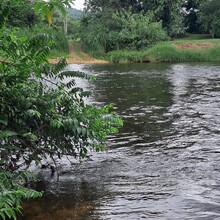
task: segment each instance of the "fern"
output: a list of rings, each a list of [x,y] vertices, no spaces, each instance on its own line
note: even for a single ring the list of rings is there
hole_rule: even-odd
[[[50,70],[50,72],[48,76],[51,77],[57,77],[60,72],[64,70],[63,69],[67,66],[67,63],[65,59],[61,59],[60,61],[59,59],[59,62],[53,66]]]

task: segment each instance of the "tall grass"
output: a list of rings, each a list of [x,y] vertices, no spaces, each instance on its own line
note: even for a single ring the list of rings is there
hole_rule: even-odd
[[[200,40],[202,41],[186,40],[161,42],[146,50],[140,51],[113,51],[108,53],[108,57],[111,62],[116,63],[121,63],[144,62],[220,62],[220,39],[212,40]],[[215,46],[210,48],[192,49],[176,49],[175,44],[187,43],[188,42],[197,42],[211,43]]]
[[[136,51],[116,50],[118,51],[113,51],[108,53],[108,55],[107,60],[108,58],[110,62],[115,63],[135,63],[150,62],[149,58],[147,56],[147,51]]]

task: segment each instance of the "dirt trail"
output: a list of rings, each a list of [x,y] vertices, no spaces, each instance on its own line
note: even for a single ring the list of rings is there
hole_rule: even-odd
[[[77,51],[75,51],[73,46],[73,42],[70,41],[69,44],[69,49],[71,57],[66,59],[67,63],[70,64],[105,64],[109,62],[102,60],[100,60],[96,59],[83,52],[80,48],[80,45],[77,45]],[[54,64],[58,62],[60,58],[59,57],[54,59],[49,59],[49,62]]]
[[[201,49],[210,48],[214,47],[214,44],[210,43],[200,42],[201,43],[197,42],[186,42],[188,43],[175,44],[175,47],[178,49],[186,50],[197,49]]]

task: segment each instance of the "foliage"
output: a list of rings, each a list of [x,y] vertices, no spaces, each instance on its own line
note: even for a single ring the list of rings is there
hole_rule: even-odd
[[[33,9],[34,5],[33,1],[29,0],[18,0],[13,2],[10,7],[10,12],[8,16],[7,25],[15,27],[31,27],[38,22],[38,18],[35,14]]]
[[[103,19],[99,18],[98,19],[94,18],[84,17],[81,24],[80,31],[80,37],[83,48],[88,51],[97,51],[100,53],[104,53],[108,51],[108,46],[107,44],[109,36],[108,35],[109,33],[107,23],[104,23],[100,21]]]
[[[21,37],[3,27],[5,21],[10,12],[10,3],[6,0],[0,0],[1,13],[0,22],[0,51],[2,51],[2,55],[0,63],[0,171],[0,217],[4,220],[7,218],[17,219],[15,213],[21,210],[21,203],[23,199],[34,198],[42,195],[30,189],[25,184],[31,180],[34,180],[33,176],[27,172],[19,172],[16,170],[25,169],[33,162],[39,164],[44,159],[48,157],[52,159],[55,164],[55,157],[60,159],[64,156],[84,157],[91,148],[97,151],[103,150],[105,137],[112,132],[117,132],[118,128],[122,126],[122,120],[115,114],[110,114],[111,106],[105,106],[101,108],[84,103],[84,97],[89,94],[81,88],[76,87],[74,78],[79,77],[87,79],[92,79],[93,77],[80,72],[70,71],[65,70],[66,64],[66,60],[61,60],[55,65],[50,65],[47,60],[51,48],[54,44],[53,37],[47,34],[37,34],[31,37]]]
[[[53,38],[54,43],[50,46],[50,47],[52,54],[54,50],[57,51],[68,53],[69,52],[68,41],[67,37],[61,27],[53,27],[49,28],[48,26],[43,23],[39,23],[30,28],[16,28],[15,30],[15,34],[20,37],[31,38],[39,34],[39,33],[43,33],[49,35]]]
[[[201,31],[201,25],[199,21],[198,15],[202,4],[208,0],[187,0],[186,2],[185,0],[182,6],[184,8],[185,12],[184,21],[186,29],[187,27],[187,32],[195,34],[196,33],[200,33]]]
[[[80,20],[73,19],[75,20],[69,20],[68,36],[70,38],[75,39],[79,39],[80,25]]]
[[[184,17],[182,12],[181,14],[180,7],[179,8],[177,4],[177,6],[176,7],[172,9],[172,14],[171,12],[169,24],[167,27],[167,30],[170,37],[175,38],[181,37],[185,36],[186,32],[186,28],[187,29],[184,25]]]
[[[22,207],[21,204],[22,200],[37,198],[42,196],[42,193],[36,191],[26,187],[23,186],[31,181],[36,181],[36,180],[35,176],[31,173],[27,171],[25,172],[12,173],[8,171],[4,171],[0,170],[0,215],[1,219],[5,220],[9,218],[9,219],[13,219],[16,220],[16,213],[22,211]]]
[[[117,51],[112,51],[107,54],[109,60],[113,63],[138,63],[151,62],[147,59],[149,58],[146,56],[146,50],[137,51],[135,50],[115,50]]]
[[[1,1],[3,2],[2,6],[5,4],[9,10],[8,13],[6,24],[8,29],[14,30],[17,36],[22,37],[26,37],[30,38],[40,33],[44,33],[53,36],[55,42],[52,46],[53,54],[54,52],[55,51],[60,51],[63,53],[68,53],[69,51],[68,44],[68,40],[61,27],[62,23],[58,26],[54,26],[50,28],[44,23],[37,18],[34,14],[34,10],[33,9],[34,5],[33,1],[28,0],[22,1],[24,0],[17,0],[15,1]],[[9,9],[10,6],[10,11]],[[33,20],[32,18],[33,15]]]
[[[206,31],[212,35],[214,37],[220,37],[220,2],[217,0],[213,0],[205,2],[204,2],[201,7],[200,16],[200,20],[205,30]]]
[[[2,28],[6,20],[6,19],[9,15],[10,11],[11,2],[9,1],[0,0],[0,28]]]
[[[123,11],[117,13],[113,15],[113,17],[114,21],[118,23],[120,28],[120,32],[119,30],[118,35],[119,38],[117,44],[119,49],[124,48],[131,48],[139,50],[140,49],[148,47],[152,45],[156,42],[161,41],[168,39],[168,38],[165,32],[163,31],[161,22],[154,22],[152,18],[152,15],[145,15],[141,13],[137,14],[133,14],[132,12],[123,10]]]
[[[166,33],[162,30],[162,26],[160,22],[152,22],[152,15],[145,15],[141,13],[135,14],[130,11],[123,10],[115,13],[109,11],[101,14],[97,17],[93,16],[84,17],[82,21],[81,28],[81,39],[84,49],[89,50],[97,51],[101,53],[107,52],[113,50],[128,48],[137,49],[137,50],[148,47],[156,42],[167,39]],[[108,17],[111,16],[111,19]]]
[[[45,1],[41,0],[36,2],[34,9],[36,13],[40,12],[40,15],[42,19],[47,18],[48,23],[51,25],[52,23],[53,14],[55,11],[59,11],[63,16],[66,16],[66,6],[68,9],[68,7],[70,8],[74,1],[75,0],[53,0]]]
[[[1,115],[0,124],[0,137],[2,160],[2,167],[8,170],[15,170],[18,166],[18,162],[22,159],[27,166],[33,161],[39,162],[48,154],[50,157],[66,155],[75,155],[84,156],[90,147],[99,150],[103,148],[104,137],[110,133],[117,131],[116,127],[121,125],[121,120],[112,114],[107,117],[110,107],[98,108],[84,104],[83,97],[89,95],[80,88],[74,87],[75,83],[73,77],[77,77],[92,78],[82,73],[66,71],[61,71],[66,65],[65,60],[61,60],[57,65],[53,66],[48,65],[46,60],[52,40],[49,36],[45,35],[36,36],[32,39],[18,38],[12,34],[4,36],[1,40],[1,48],[5,53],[4,60],[0,66],[1,71],[0,80],[1,85],[0,90],[0,111]],[[61,81],[68,77],[70,81],[66,83]]]
[[[220,62],[220,40],[216,39],[217,40],[192,40],[188,39],[186,40],[178,40],[172,41],[160,42],[150,48],[146,50],[137,51],[129,50],[131,51],[126,50],[122,50],[114,51],[110,52],[107,54],[111,62],[116,63],[137,63],[142,62],[140,63],[147,62]],[[209,48],[199,49],[177,49],[174,45],[183,44],[193,43],[198,44],[204,43],[213,44],[214,46]]]
[[[151,21],[153,22],[157,22],[161,21],[163,26],[167,31],[173,35],[178,35],[180,31],[180,27],[182,27],[183,17],[181,10],[183,2],[182,0],[147,0],[149,1],[130,0],[121,1],[115,0],[109,1],[103,0],[87,0],[85,4],[86,4],[87,10],[93,15],[97,17],[107,12],[111,13],[117,11],[119,12],[124,11],[129,11],[133,14],[137,14],[141,13],[145,15],[153,14]],[[177,25],[179,25],[181,20],[181,26],[177,29]],[[181,35],[184,30],[185,29],[181,30]],[[108,17],[109,21],[112,17]],[[177,30],[177,33],[173,31]]]
[[[108,1],[104,0],[86,0],[86,9],[88,13],[87,17],[84,17],[82,22],[81,37],[84,49],[101,53],[117,50],[133,50],[138,49],[140,50],[151,45],[151,39],[155,39],[156,43],[159,35],[163,40],[161,25],[170,37],[175,38],[185,36],[187,31],[191,33],[201,33],[205,34],[210,33],[215,37],[220,37],[220,19],[219,12],[220,4],[218,0],[185,0],[187,1],[179,0],[150,0],[146,1],[130,0],[121,1],[115,0]],[[156,25],[161,28],[155,28]],[[152,36],[148,34],[153,32]]]

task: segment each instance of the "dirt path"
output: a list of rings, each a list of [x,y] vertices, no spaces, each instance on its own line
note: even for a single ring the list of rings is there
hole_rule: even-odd
[[[210,43],[198,42],[186,42],[188,43],[175,44],[175,46],[177,49],[186,50],[199,49],[203,49],[210,48],[214,47],[214,44]]]
[[[78,47],[76,51],[73,46],[73,42],[70,41],[69,44],[69,49],[71,57],[66,59],[66,60],[68,64],[105,64],[109,62],[103,60],[99,60],[92,57],[85,53],[81,50],[79,45],[75,45]],[[49,62],[54,64],[58,62],[60,58],[59,57],[54,59],[49,59]]]

